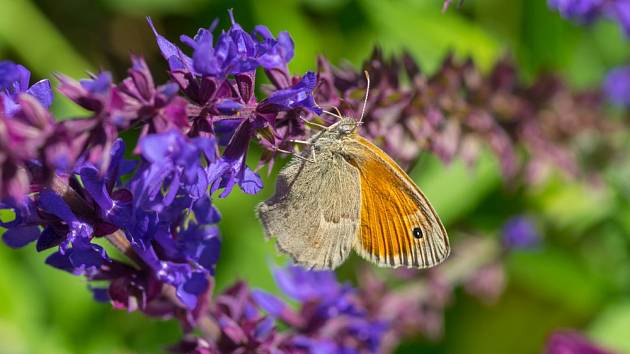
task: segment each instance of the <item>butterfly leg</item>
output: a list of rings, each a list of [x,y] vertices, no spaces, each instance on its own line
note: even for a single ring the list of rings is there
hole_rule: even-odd
[[[312,162],[316,162],[313,155],[313,159],[310,159],[293,152],[286,150],[278,148],[274,148],[274,151],[283,153],[288,154],[305,161]]]
[[[297,140],[293,139],[295,140],[289,140],[289,142],[299,144],[310,146],[314,145],[312,143],[312,142],[301,140]],[[311,151],[312,161],[310,162],[316,162],[316,158],[315,151],[313,148]]]
[[[312,145],[312,143],[308,141],[303,140],[291,139],[293,140],[289,140],[289,142],[298,144],[307,145]]]
[[[302,117],[299,118],[307,124],[318,128],[324,130],[328,130],[328,127],[325,126],[311,121],[309,121]]]
[[[333,107],[337,112],[338,113],[334,113],[329,111],[323,110],[323,112],[337,118],[341,120],[343,119],[343,115],[342,117],[341,113],[337,107]]]

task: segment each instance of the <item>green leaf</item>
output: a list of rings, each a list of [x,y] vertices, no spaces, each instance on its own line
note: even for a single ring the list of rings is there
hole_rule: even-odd
[[[508,268],[514,282],[534,293],[555,303],[580,316],[586,316],[591,313],[601,305],[605,299],[607,286],[603,279],[591,271],[570,252],[550,247],[538,251],[524,252],[515,252],[508,260]]]
[[[433,1],[398,1],[364,0],[359,2],[372,23],[377,30],[377,41],[387,50],[397,52],[406,47],[419,59],[428,72],[434,71],[446,53],[451,50],[457,55],[464,57],[471,56],[479,67],[487,69],[492,65],[501,53],[500,46],[493,36],[472,21],[468,21],[458,15],[456,11],[449,11],[445,14],[441,14],[441,6]]]
[[[436,156],[426,154],[426,160],[414,168],[410,175],[416,182],[436,210],[442,221],[446,224],[452,223],[473,210],[490,192],[500,186],[502,182],[495,156],[486,151],[481,154],[475,166],[470,168],[462,161],[458,159],[446,167]]]
[[[204,2],[200,0],[102,0],[103,3],[113,9],[129,13],[145,16],[149,13],[171,13],[189,14],[196,9],[199,9]],[[212,21],[211,17],[208,21]]]
[[[626,353],[630,352],[630,341],[628,336],[630,328],[630,298],[626,297],[620,301],[607,307],[593,322],[590,327],[589,332],[597,342],[606,347],[621,353]]]
[[[581,183],[569,181],[565,178],[556,176],[543,185],[531,188],[532,203],[558,227],[565,230],[567,234],[579,235],[589,227],[611,215],[614,211],[613,192],[605,186],[597,188]]]

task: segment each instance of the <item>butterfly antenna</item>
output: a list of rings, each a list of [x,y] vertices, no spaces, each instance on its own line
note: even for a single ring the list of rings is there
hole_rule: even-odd
[[[341,120],[344,118],[340,115],[342,114],[338,114],[325,110],[322,111],[327,114],[337,118]],[[334,107],[335,109],[337,108],[335,107]]]
[[[366,92],[363,105],[360,119],[358,123],[361,124],[363,120],[367,103],[369,94],[370,86],[370,79],[369,74],[367,70],[364,70],[364,73],[367,81]]]

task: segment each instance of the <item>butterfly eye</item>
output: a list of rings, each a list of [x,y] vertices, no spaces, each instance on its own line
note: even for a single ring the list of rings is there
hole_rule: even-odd
[[[423,236],[423,234],[421,228],[417,227],[415,227],[412,231],[413,236],[417,239],[421,239]]]
[[[342,134],[349,134],[354,130],[355,126],[350,124],[342,124],[340,127],[340,132],[341,130]]]

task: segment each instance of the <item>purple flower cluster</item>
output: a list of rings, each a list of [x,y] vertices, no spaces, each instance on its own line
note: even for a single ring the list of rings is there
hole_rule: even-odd
[[[108,168],[103,174],[89,161],[77,166],[66,183],[57,176],[50,186],[46,186],[23,203],[6,204],[1,207],[13,209],[16,215],[14,220],[0,224],[8,229],[2,238],[11,247],[22,247],[35,240],[37,250],[42,251],[54,247],[58,249],[45,260],[48,265],[79,275],[85,275],[89,280],[109,280],[109,287],[92,289],[98,299],[110,300],[115,307],[131,310],[139,309],[153,315],[179,315],[177,303],[193,312],[206,305],[206,298],[210,290],[210,280],[219,255],[220,243],[217,228],[213,225],[219,221],[219,215],[212,205],[207,190],[208,182],[206,170],[200,167],[200,154],[207,161],[213,161],[217,158],[214,143],[210,138],[199,138],[207,141],[185,141],[181,133],[175,132],[147,135],[140,144],[158,144],[161,149],[175,151],[157,162],[144,154],[142,160],[136,163],[123,159],[125,147],[120,138],[113,143]],[[107,237],[117,245],[129,245],[125,252],[132,252],[134,264],[125,264],[111,259],[100,245],[92,242],[97,237]],[[166,308],[163,297],[171,286],[178,302]],[[176,144],[190,154],[187,161],[175,160],[183,155]],[[131,174],[130,179],[123,184],[121,176]],[[186,317],[181,320],[192,323],[196,319]],[[159,176],[151,173],[157,168],[161,169]],[[161,192],[160,188],[167,188],[167,193]]]
[[[29,72],[22,66],[9,62],[0,62],[0,208],[12,210],[14,218],[0,222],[7,229],[2,238],[10,247],[22,247],[34,241],[38,251],[56,248],[46,259],[47,264],[94,281],[92,289],[97,300],[109,301],[117,308],[142,311],[150,315],[176,317],[190,330],[208,307],[213,277],[220,250],[220,239],[216,224],[221,217],[211,201],[213,193],[221,189],[220,197],[226,197],[236,185],[246,193],[255,194],[263,187],[260,177],[245,164],[249,143],[262,130],[272,133],[261,143],[275,154],[278,144],[305,135],[303,120],[320,111],[311,95],[317,81],[314,73],[295,78],[288,73],[287,64],[294,52],[293,42],[286,31],[274,37],[266,27],[258,26],[253,33],[246,33],[230,14],[233,26],[213,41],[213,28],[200,30],[194,38],[182,36],[182,41],[192,49],[191,57],[157,33],[150,19],[160,48],[169,65],[172,81],[157,85],[143,58],[133,56],[128,76],[116,84],[109,72],[102,72],[82,81],[59,75],[59,91],[88,112],[90,116],[56,122],[49,110],[53,96],[49,81],[43,80],[29,87]],[[256,70],[260,68],[267,72],[276,85],[263,100],[258,100],[254,94]],[[115,260],[95,241],[105,237],[130,259],[127,263]],[[137,144],[128,151],[118,133],[131,130],[138,132]]]
[[[546,354],[612,354],[612,352],[606,349],[600,347],[591,342],[581,334],[572,330],[563,330],[553,333],[548,339],[546,348],[544,352]]]
[[[553,9],[559,11],[562,16],[580,23],[587,24],[591,23],[601,17],[608,17],[619,23],[623,30],[626,36],[630,37],[630,3],[626,0],[548,0],[548,5]]]
[[[514,65],[507,60],[499,61],[487,76],[482,74],[471,60],[459,62],[449,55],[435,74],[427,75],[420,71],[419,65],[407,54],[386,59],[381,50],[375,49],[371,58],[362,65],[370,74],[372,85],[363,124],[360,133],[374,141],[404,167],[412,167],[423,151],[430,151],[447,164],[458,156],[472,166],[484,146],[488,146],[500,161],[503,173],[508,178],[522,176],[529,182],[539,181],[553,168],[558,168],[571,176],[595,175],[599,169],[581,163],[589,153],[580,148],[580,141],[592,141],[594,146],[604,144],[613,131],[611,123],[601,119],[603,106],[598,91],[571,92],[559,78],[552,76],[541,76],[531,84],[524,84],[518,77]],[[366,81],[360,71],[350,67],[335,68],[323,58],[319,59],[319,79],[315,99],[324,108],[339,106],[344,115],[359,117],[362,105],[360,98],[365,91]],[[517,154],[518,150],[524,150],[527,154]]]
[[[381,353],[383,348],[383,337],[390,328],[390,323],[375,318],[368,312],[364,302],[357,290],[346,284],[340,284],[332,272],[307,271],[297,266],[274,270],[274,276],[277,284],[284,294],[298,303],[297,311],[276,296],[261,290],[251,290],[241,281],[217,297],[209,312],[218,325],[217,337],[212,341],[190,336],[174,348],[177,352],[190,353],[240,353],[245,352],[268,353],[290,353],[294,354],[311,353]],[[280,331],[280,322],[286,329]]]
[[[453,301],[455,290],[460,287],[485,302],[495,302],[505,287],[504,269],[501,260],[505,253],[497,242],[487,237],[467,237],[456,245],[451,259],[441,266],[422,273],[411,270],[376,270],[372,267],[361,268],[358,274],[357,287],[339,283],[331,271],[307,271],[298,267],[276,268],[273,272],[276,283],[284,295],[297,303],[297,308],[274,295],[259,289],[249,289],[245,283],[239,282],[217,297],[207,313],[207,317],[214,325],[211,334],[202,337],[188,336],[173,349],[177,352],[202,354],[255,352],[264,353],[392,353],[401,341],[421,335],[431,339],[441,338],[443,332],[445,308]]]
[[[284,295],[297,303],[297,307],[266,291],[250,288],[243,282],[239,282],[215,298],[205,316],[211,324],[203,337],[188,335],[172,349],[176,352],[205,354],[254,352],[265,353],[392,353],[402,340],[420,335],[433,339],[439,338],[443,333],[444,311],[453,299],[455,289],[459,287],[487,302],[495,301],[504,289],[505,279],[501,258],[505,254],[496,242],[488,238],[470,237],[457,244],[452,259],[447,263],[426,273],[420,273],[409,270],[388,270],[381,274],[370,267],[361,268],[357,288],[338,282],[331,271],[308,271],[298,267],[274,268],[273,274],[277,285]]]
[[[179,39],[193,51],[192,57],[159,34],[149,19],[162,54],[169,64],[171,76],[189,100],[187,112],[191,125],[188,134],[192,136],[205,135],[217,135],[220,144],[226,146],[224,156],[230,166],[222,166],[231,177],[220,183],[229,191],[235,180],[239,185],[248,184],[250,189],[259,189],[259,181],[251,181],[252,174],[244,164],[249,144],[259,131],[266,130],[268,134],[259,142],[271,152],[260,163],[271,162],[278,150],[290,148],[290,140],[307,137],[303,121],[312,118],[312,113],[320,114],[321,110],[315,103],[312,94],[317,82],[315,74],[310,72],[301,77],[294,77],[288,72],[287,64],[294,55],[294,44],[288,33],[282,32],[275,38],[267,27],[258,25],[252,33],[245,32],[230,13],[232,27],[226,32],[222,32],[214,42],[213,32],[217,23],[206,29],[200,29],[193,38],[184,35]],[[275,87],[267,98],[259,102],[254,95],[256,68],[263,68]]]

